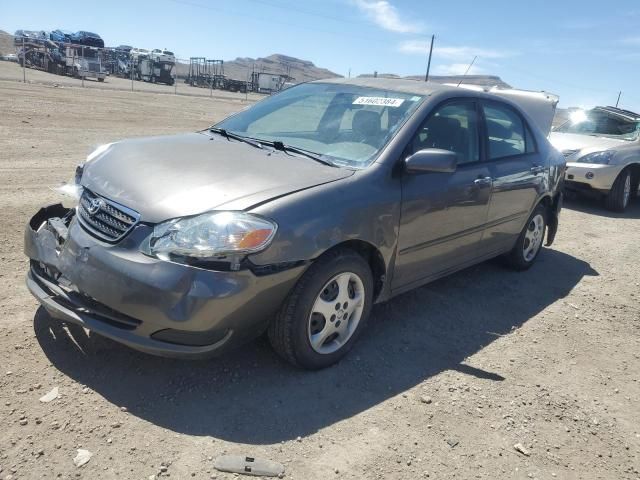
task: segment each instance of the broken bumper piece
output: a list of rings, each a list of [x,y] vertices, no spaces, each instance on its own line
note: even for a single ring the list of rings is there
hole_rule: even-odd
[[[52,317],[71,322],[140,351],[163,356],[182,358],[199,358],[211,356],[261,334],[304,268],[299,267],[264,276],[256,276],[249,269],[234,272],[208,270],[152,258],[140,252],[140,246],[151,232],[152,226],[138,224],[125,239],[114,245],[98,240],[83,228],[75,218],[75,211],[58,204],[41,209],[26,227],[24,247],[31,264],[26,280],[28,288]]]

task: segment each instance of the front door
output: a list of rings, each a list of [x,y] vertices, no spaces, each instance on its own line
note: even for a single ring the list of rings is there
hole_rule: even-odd
[[[486,222],[491,191],[491,181],[489,167],[482,161],[478,110],[479,106],[474,99],[451,100],[438,107],[425,121],[407,149],[409,154],[425,148],[439,148],[456,152],[459,165],[454,173],[403,174],[401,217],[398,244],[398,250],[391,289],[398,290],[412,287],[443,274],[481,255],[477,248]]]

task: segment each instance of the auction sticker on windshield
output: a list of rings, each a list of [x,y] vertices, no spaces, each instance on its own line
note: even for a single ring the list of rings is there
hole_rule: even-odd
[[[404,99],[396,98],[370,97],[363,97],[361,96],[354,100],[353,103],[355,105],[367,105],[380,106],[399,107],[404,101]]]

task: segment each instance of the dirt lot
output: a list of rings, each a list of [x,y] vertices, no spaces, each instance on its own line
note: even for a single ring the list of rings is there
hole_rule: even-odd
[[[86,79],[83,86],[82,80],[67,76],[54,75],[41,71],[27,68],[23,73],[23,69],[16,63],[0,61],[0,80],[14,80],[22,82],[25,78],[27,83],[38,85],[56,85],[64,87],[75,87],[94,90],[113,90],[130,91],[143,92],[173,94],[206,97],[213,97],[221,99],[235,99],[239,98],[251,100],[256,100],[264,97],[264,95],[250,93],[246,95],[219,90],[213,90],[191,86],[184,83],[181,79],[173,86],[136,81],[132,82],[127,79],[110,76],[106,78],[104,82],[99,82],[94,79]]]
[[[262,339],[221,359],[202,362],[173,361],[140,354],[47,317],[27,291],[23,279],[28,264],[22,253],[22,228],[40,205],[57,199],[49,188],[70,178],[76,164],[97,144],[128,136],[164,134],[198,129],[244,106],[243,95],[223,99],[70,87],[55,87],[0,81],[0,279],[4,286],[0,296],[0,478],[185,478],[234,478],[214,470],[212,459],[226,452],[269,458],[286,464],[286,477],[304,480],[345,479],[485,478],[490,479],[640,479],[640,269],[638,259],[639,201],[624,215],[610,215],[593,201],[572,202],[564,209],[557,241],[528,273],[513,273],[496,262],[485,263],[376,307],[369,329],[349,357],[333,368],[315,373],[297,371],[279,360]],[[79,468],[72,463],[78,447],[94,453],[88,464]],[[56,386],[61,396],[47,404],[38,399]]]

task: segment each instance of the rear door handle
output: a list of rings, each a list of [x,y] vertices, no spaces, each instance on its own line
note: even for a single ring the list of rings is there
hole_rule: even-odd
[[[481,177],[474,180],[474,185],[481,188],[484,187],[490,186],[492,183],[492,178],[490,177]]]
[[[539,174],[544,172],[545,170],[545,168],[543,166],[535,165],[529,170],[534,174]]]

